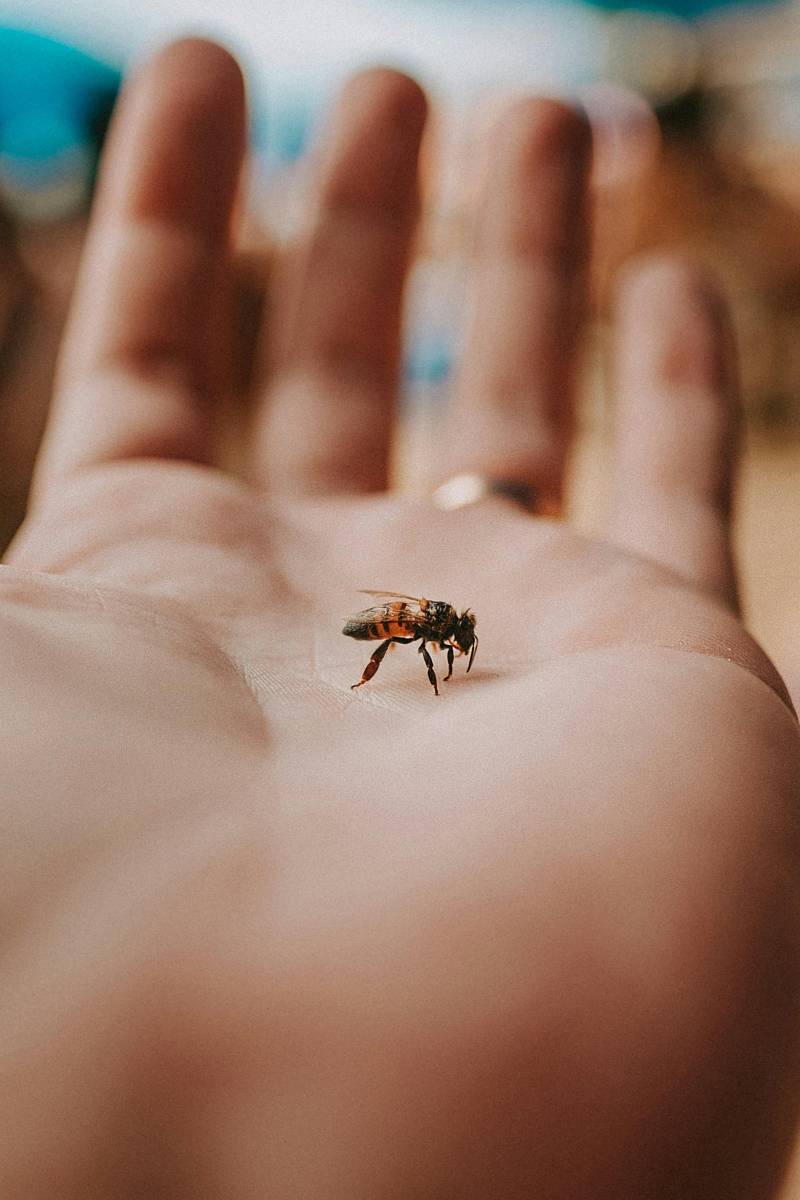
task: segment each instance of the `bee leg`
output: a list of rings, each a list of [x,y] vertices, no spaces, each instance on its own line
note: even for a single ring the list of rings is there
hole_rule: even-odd
[[[357,683],[351,686],[351,690],[359,687],[370,680],[376,673],[389,647],[394,643],[407,643],[416,639],[410,638],[390,638],[383,642],[372,655],[365,668],[361,678]]]
[[[434,670],[432,658],[426,648],[425,642],[421,642],[419,650],[423,657],[427,667],[428,678],[432,685],[437,696],[439,695],[436,675]]]
[[[376,673],[389,647],[392,643],[393,639],[388,639],[381,644],[372,655],[363,671],[361,679],[355,684],[351,686],[351,690],[360,687],[371,679]]]
[[[454,650],[452,646],[448,645],[446,647],[448,666],[448,673],[445,677],[445,681],[449,680],[453,673]]]

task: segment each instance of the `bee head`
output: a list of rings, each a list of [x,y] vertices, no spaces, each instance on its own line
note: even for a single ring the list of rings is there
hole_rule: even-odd
[[[464,653],[470,653],[470,659],[467,669],[467,673],[471,668],[478,645],[478,639],[475,631],[476,617],[467,609],[458,617],[451,637]]]

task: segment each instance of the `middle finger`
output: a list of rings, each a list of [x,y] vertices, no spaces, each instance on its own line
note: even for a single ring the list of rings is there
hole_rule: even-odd
[[[387,69],[374,69],[354,77],[342,92],[320,163],[317,212],[310,233],[295,253],[290,253],[283,281],[279,280],[270,368],[272,377],[257,437],[256,475],[274,491],[315,493],[382,490],[386,486],[400,355],[402,295],[418,209],[417,161],[426,114],[425,96],[411,78]]]

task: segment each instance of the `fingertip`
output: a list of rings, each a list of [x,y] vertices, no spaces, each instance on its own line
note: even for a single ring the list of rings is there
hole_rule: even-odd
[[[617,285],[617,304],[621,311],[637,311],[644,307],[651,313],[667,312],[677,307],[679,312],[682,304],[701,305],[711,314],[720,319],[726,306],[720,284],[710,270],[678,254],[653,254],[637,258],[625,265],[620,272]]]
[[[156,51],[150,60],[152,67],[173,70],[185,70],[197,72],[201,66],[208,79],[217,78],[225,78],[230,86],[242,88],[243,84],[243,76],[241,68],[234,54],[219,42],[198,36],[187,35],[169,42]]]
[[[515,255],[546,261],[567,275],[585,259],[588,247],[587,202],[592,140],[590,123],[583,110],[561,100],[533,97],[516,98],[503,109],[488,134],[489,150],[484,181],[483,219],[478,228],[479,245],[484,244],[490,253],[495,253],[495,238]]]
[[[418,163],[421,141],[427,116],[427,99],[421,87],[411,77],[391,68],[379,66],[366,68],[348,78],[338,93],[330,120],[319,142],[320,181],[319,194],[322,205],[330,211],[358,212],[363,216],[367,208],[403,224],[411,217],[415,220],[418,202]]]
[[[679,256],[655,255],[631,262],[622,272],[617,287],[615,306],[619,354],[623,370],[626,359],[632,359],[654,379],[667,388],[689,385],[710,389],[722,399],[735,395],[737,376],[735,343],[726,299],[719,283],[709,270]]]
[[[112,193],[112,201],[128,215],[188,225],[216,239],[226,229],[244,150],[246,127],[245,83],[239,63],[222,45],[193,36],[169,43],[141,65],[125,88],[104,172],[103,191]]]
[[[223,121],[231,116],[243,118],[245,105],[245,83],[242,70],[234,55],[220,44],[198,37],[187,37],[168,43],[143,62],[130,79],[130,89],[147,98],[157,97],[161,106],[168,99],[173,108],[185,107],[196,122],[212,119]]]
[[[428,101],[424,89],[413,77],[397,69],[382,65],[365,67],[350,76],[343,86],[340,96],[341,100],[348,103],[368,104],[375,117],[389,128],[414,132],[422,128],[428,115]]]
[[[416,179],[417,161],[428,110],[427,98],[419,84],[408,75],[389,67],[377,66],[363,69],[346,80],[337,97],[329,129],[321,144],[323,166],[321,191],[323,202],[333,207],[360,207],[380,196],[382,212],[396,211],[398,216],[408,213],[409,182]]]
[[[516,158],[537,165],[548,159],[565,157],[582,163],[590,155],[592,138],[590,122],[583,109],[564,101],[552,98],[526,96],[513,99],[501,113],[496,123],[495,134],[500,136],[498,145]]]

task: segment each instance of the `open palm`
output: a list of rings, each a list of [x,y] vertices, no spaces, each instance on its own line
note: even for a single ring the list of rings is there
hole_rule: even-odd
[[[446,513],[430,501],[387,492],[404,278],[414,232],[424,101],[415,84],[389,71],[366,72],[345,89],[317,165],[316,208],[306,236],[278,270],[267,346],[268,382],[254,421],[247,481],[215,468],[216,411],[229,374],[225,337],[231,215],[242,155],[244,114],[240,75],[220,49],[192,41],[167,50],[127,90],[111,141],[29,517],[0,576],[11,731],[18,751],[6,764],[4,902],[28,933],[13,956],[3,1020],[11,1048],[2,1084],[19,1099],[3,1120],[3,1195],[307,1197],[767,1197],[776,1180],[795,1114],[789,1055],[797,987],[785,964],[797,934],[790,829],[799,771],[796,727],[782,681],[738,621],[729,539],[735,380],[718,303],[684,268],[655,263],[628,284],[620,315],[617,486],[606,539],[583,539],[557,520],[571,426],[569,396],[584,292],[588,134],[581,119],[562,105],[526,101],[507,116],[477,228],[472,326],[441,445],[441,476],[468,470],[532,487],[542,518],[500,499]],[[383,587],[473,608],[482,648],[467,679],[461,662],[435,698],[415,646],[400,646],[366,687],[352,691],[373,647],[341,638],[343,619],[365,604],[357,590]]]

